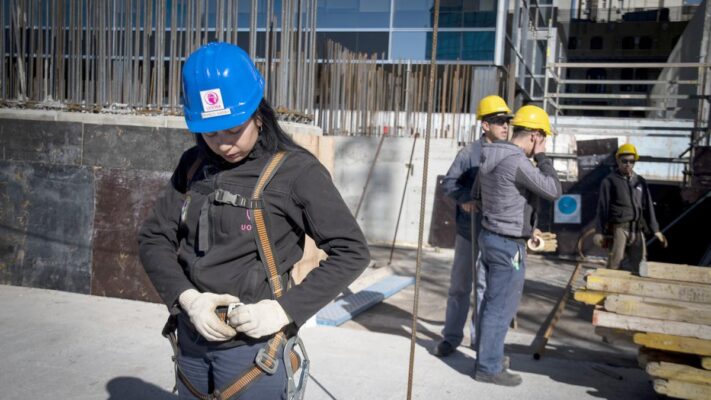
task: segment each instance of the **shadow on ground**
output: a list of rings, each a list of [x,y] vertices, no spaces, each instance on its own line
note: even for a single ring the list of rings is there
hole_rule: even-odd
[[[109,381],[106,386],[109,396],[108,400],[177,400],[178,396],[157,386],[134,377],[116,377]]]

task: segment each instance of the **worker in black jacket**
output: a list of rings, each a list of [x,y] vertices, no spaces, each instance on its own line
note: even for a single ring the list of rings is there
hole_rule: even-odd
[[[165,191],[139,232],[140,257],[147,273],[172,315],[177,315],[178,359],[180,381],[178,388],[181,399],[223,390],[259,359],[258,355],[275,333],[286,331],[291,335],[308,319],[345,289],[369,264],[369,251],[363,234],[334,185],[328,172],[315,157],[294,143],[279,127],[273,110],[263,97],[264,80],[247,55],[237,46],[224,43],[211,43],[200,48],[188,58],[183,68],[184,111],[188,129],[195,134],[197,145],[184,153]],[[283,366],[265,373],[239,393],[239,399],[281,399],[286,397],[287,369]],[[309,273],[301,284],[289,288],[291,267],[302,257],[305,233],[329,256]],[[287,153],[282,164],[265,187],[261,202],[250,201],[258,179],[277,152]],[[284,294],[276,297],[265,269],[269,256],[263,254],[259,237],[265,233],[273,245],[273,258]],[[230,305],[237,306],[224,320],[218,318],[216,308]],[[254,225],[257,212],[266,216],[266,232],[258,232],[260,225]]]
[[[599,247],[610,247],[608,262],[608,268],[615,269],[623,268],[637,274],[646,266],[646,250],[645,235],[655,235],[663,247],[667,248],[667,239],[659,229],[649,188],[645,179],[633,171],[635,164],[639,157],[636,147],[632,144],[622,144],[616,153],[617,168],[602,181],[597,208],[597,232],[593,239]]]

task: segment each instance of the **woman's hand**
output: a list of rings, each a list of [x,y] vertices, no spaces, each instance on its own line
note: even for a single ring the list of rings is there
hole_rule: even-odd
[[[201,293],[194,289],[188,289],[179,295],[179,302],[182,308],[188,315],[192,323],[200,334],[209,341],[225,341],[235,336],[236,332],[234,328],[228,325],[219,319],[215,311],[218,306],[227,306],[232,303],[239,303],[239,298],[228,294]]]
[[[244,305],[238,307],[228,315],[228,320],[230,325],[236,328],[237,332],[242,332],[251,337],[258,338],[273,334],[279,331],[286,325],[291,322],[289,317],[278,302],[274,300],[263,300],[257,303]]]

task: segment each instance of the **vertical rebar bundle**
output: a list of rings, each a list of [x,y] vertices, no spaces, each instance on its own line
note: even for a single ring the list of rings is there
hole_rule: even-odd
[[[174,0],[169,3],[161,0],[11,0],[0,5],[0,56],[0,104],[36,108],[59,108],[73,111],[146,113],[172,115],[181,113],[181,68],[187,56],[201,45],[215,40],[243,44],[264,75],[266,83],[265,95],[275,107],[291,112],[311,115],[327,134],[411,136],[424,130],[430,65],[409,63],[382,64],[383,55],[354,53],[333,42],[326,43],[323,62],[317,63],[317,0],[282,0],[281,10],[275,10],[274,0],[252,0],[250,9],[240,11],[236,0]],[[437,100],[433,137],[456,138],[458,130],[474,126],[471,113],[472,65],[438,65],[436,73],[435,93]],[[238,26],[241,11],[243,26]]]
[[[426,94],[428,90],[428,78],[431,67],[436,69],[435,90],[437,121],[432,137],[457,139],[456,133],[461,129],[470,129],[474,124],[474,117],[469,111],[471,107],[472,71],[473,65],[440,65],[432,67],[428,64],[380,64],[376,54],[371,55],[351,52],[339,44],[329,41],[326,45],[325,61],[320,65],[318,88],[319,92],[316,117],[317,123],[327,134],[342,135],[372,135],[411,136],[416,133],[422,134],[426,120]]]
[[[278,30],[271,0],[267,0],[266,28],[257,25],[258,0],[252,1],[252,9],[243,11],[249,14],[250,26],[238,27],[239,14],[238,2],[226,0],[175,0],[169,3],[161,0],[109,0],[96,2],[89,0],[11,0],[0,5],[0,102],[16,106],[91,111],[131,110],[140,113],[176,114],[181,112],[180,96],[181,68],[187,56],[199,46],[212,41],[223,41],[237,44],[240,35],[248,35],[247,50],[263,71],[275,71],[272,75],[278,77],[269,88],[273,103],[296,111],[313,112],[315,91],[311,87],[315,82],[316,0],[284,0],[281,22],[283,28]],[[274,65],[265,66],[266,60],[274,60]],[[266,48],[266,53],[260,54],[257,47]],[[258,42],[261,33],[263,38],[267,43]],[[273,45],[278,37],[281,43]]]

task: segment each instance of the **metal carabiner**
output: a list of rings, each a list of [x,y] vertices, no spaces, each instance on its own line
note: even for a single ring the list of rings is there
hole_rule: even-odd
[[[310,361],[306,352],[305,347],[302,341],[297,335],[288,340],[284,347],[283,358],[288,380],[287,395],[287,400],[302,400],[304,395],[307,381],[309,374]],[[296,346],[301,354],[297,353],[299,357],[300,361],[299,367],[296,369],[299,371],[298,376],[295,376],[296,371],[292,369],[290,357]]]

